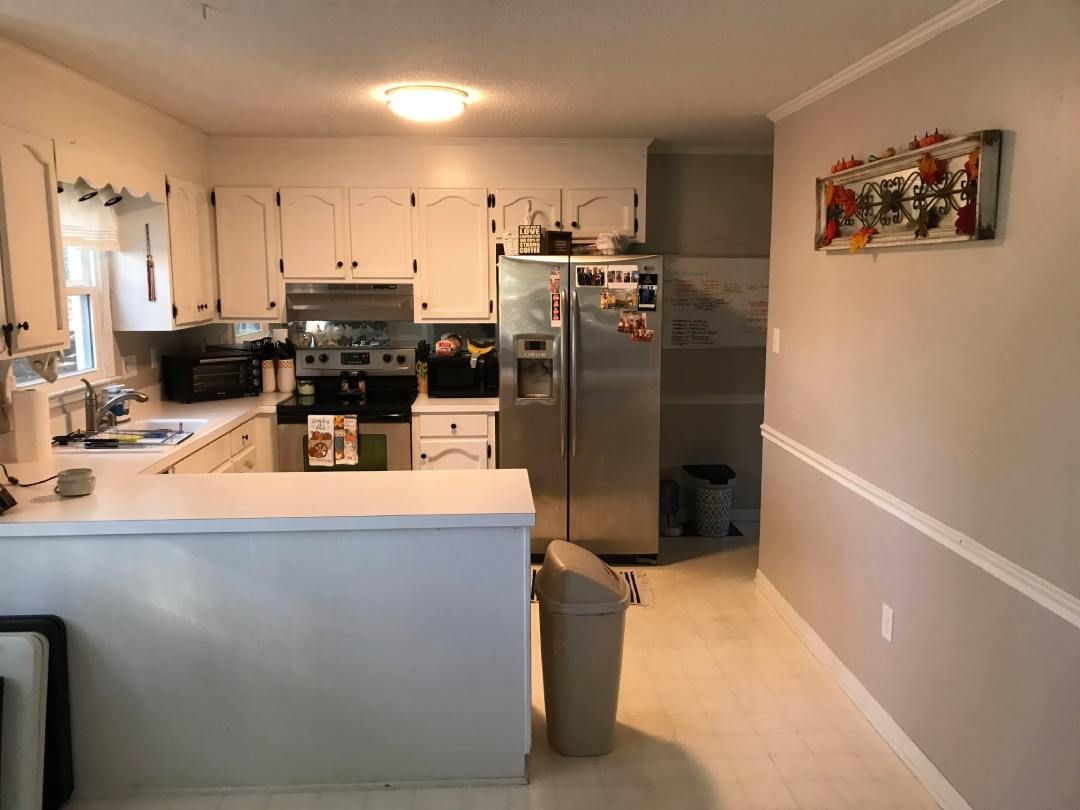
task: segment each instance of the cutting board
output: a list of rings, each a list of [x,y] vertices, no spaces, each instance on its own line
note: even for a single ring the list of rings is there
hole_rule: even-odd
[[[4,680],[4,708],[0,729],[0,748],[5,753],[0,768],[0,806],[6,810],[40,810],[42,802],[48,663],[48,641],[39,633],[0,633],[0,675]]]

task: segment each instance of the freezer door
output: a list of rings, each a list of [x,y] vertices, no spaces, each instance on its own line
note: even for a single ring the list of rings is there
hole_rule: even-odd
[[[567,538],[567,404],[564,367],[567,347],[562,326],[552,326],[552,272],[557,271],[557,296],[562,324],[566,321],[568,262],[525,260],[502,256],[498,264],[499,318],[500,407],[498,418],[498,467],[503,468],[524,468],[528,470],[536,512],[536,522],[532,534],[532,553],[543,553],[551,540]],[[543,377],[550,367],[550,380]]]
[[[570,474],[570,540],[600,555],[648,555],[658,553],[658,516],[662,286],[662,257],[635,258],[624,265],[607,261],[607,267],[637,266],[639,272],[656,273],[655,310],[644,313],[652,340],[635,340],[632,332],[619,331],[621,315],[626,308],[618,300],[608,309],[601,308],[602,284],[594,267],[576,262],[572,264],[571,319]],[[610,289],[607,295],[618,297],[627,291]],[[627,319],[632,324],[636,314]]]

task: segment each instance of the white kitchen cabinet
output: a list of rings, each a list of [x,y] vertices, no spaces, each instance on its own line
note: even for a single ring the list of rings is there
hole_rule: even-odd
[[[560,188],[541,188],[537,189],[499,189],[494,192],[495,205],[491,215],[494,222],[494,237],[500,240],[507,231],[516,232],[517,226],[525,224],[540,225],[546,230],[558,230],[562,228],[562,193]]]
[[[209,190],[199,184],[169,176],[166,187],[174,319],[176,327],[184,327],[212,321],[215,316],[214,300],[212,219]]]
[[[348,253],[347,212],[345,189],[329,187],[280,188],[280,207],[283,271],[285,280],[344,279],[348,276],[345,264]]]
[[[426,414],[413,416],[412,424],[413,470],[463,469],[494,469],[496,456],[495,416],[491,414]]]
[[[365,281],[412,281],[414,276],[413,225],[414,196],[410,188],[367,188],[353,187],[348,190],[350,251],[350,274],[353,279]]]
[[[230,463],[229,440],[227,436],[222,436],[203,447],[175,462],[172,469],[175,474],[192,474],[214,472]]]
[[[634,188],[578,188],[564,190],[565,212],[564,222],[575,239],[595,238],[601,232],[616,232],[631,236],[637,233],[636,207],[637,194]]]
[[[253,320],[280,320],[279,314],[284,310],[283,286],[279,264],[280,255],[278,221],[274,189],[266,187],[219,187],[214,190],[214,203],[217,237],[217,261],[219,281],[219,316],[224,319]]]
[[[486,189],[422,189],[417,191],[418,229],[418,271],[415,296],[415,321],[456,322],[476,322],[495,321],[494,306],[495,287],[494,270],[488,259],[489,207]]]
[[[69,341],[56,179],[52,140],[0,126],[0,273],[3,283],[3,295],[0,304],[0,325],[8,354],[19,355],[63,348]]]
[[[259,472],[258,465],[257,449],[254,445],[250,445],[243,450],[231,458],[233,473],[248,473]]]
[[[174,463],[170,471],[177,474],[192,473],[236,473],[273,472],[276,467],[275,454],[274,417],[269,414],[261,414],[252,418],[205,446]]]

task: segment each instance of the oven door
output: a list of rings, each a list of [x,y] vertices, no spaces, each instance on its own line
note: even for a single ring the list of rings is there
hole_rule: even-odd
[[[283,472],[339,472],[405,470],[411,469],[411,426],[409,422],[359,422],[358,427],[358,444],[359,462],[356,466],[326,467],[309,467],[307,452],[307,421],[302,423],[278,422],[278,469]]]

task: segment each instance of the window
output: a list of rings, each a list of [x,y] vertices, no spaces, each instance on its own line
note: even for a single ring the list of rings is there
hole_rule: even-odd
[[[107,289],[111,253],[65,244],[63,250],[70,342],[58,365],[59,379],[49,387],[60,390],[72,387],[72,377],[85,377],[95,382],[113,375],[113,350],[109,315]],[[18,387],[45,384],[24,357],[13,361],[13,371]]]
[[[266,324],[259,322],[242,322],[234,324],[234,335],[237,340],[244,339],[249,339],[261,336],[266,333]]]

